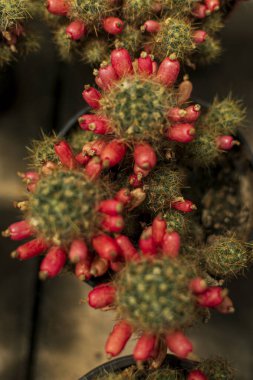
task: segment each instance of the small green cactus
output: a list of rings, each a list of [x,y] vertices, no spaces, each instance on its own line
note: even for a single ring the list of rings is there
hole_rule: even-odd
[[[51,136],[47,136],[42,130],[42,139],[38,140],[33,140],[32,142],[32,146],[27,148],[29,154],[28,158],[31,168],[35,169],[39,171],[43,165],[49,161],[54,163],[59,164],[60,162],[56,154],[55,153],[54,146],[59,140],[54,132]]]
[[[140,23],[145,21],[150,18],[150,17],[154,12],[154,0],[124,0],[123,4],[122,9],[123,18],[130,22],[132,24],[140,24]]]
[[[199,371],[200,370],[207,376],[208,380],[234,380],[235,378],[235,372],[228,361],[224,359],[219,357],[215,357],[215,358],[208,359],[203,361],[198,367]]]
[[[210,64],[216,61],[220,56],[222,52],[222,49],[221,44],[219,40],[211,36],[207,36],[205,42],[198,45],[196,51],[197,55],[196,59],[197,63],[201,65],[205,65]]]
[[[70,0],[70,17],[74,19],[78,19],[83,21],[86,26],[91,26],[96,30],[103,18],[107,17],[112,16],[116,9],[114,11],[115,6],[113,6],[111,0]]]
[[[98,39],[94,38],[90,38],[89,40],[85,42],[84,46],[80,49],[79,54],[82,60],[87,63],[93,66],[95,66],[108,59],[110,54],[109,51],[109,45],[107,41],[101,38]]]
[[[74,58],[76,42],[71,40],[67,34],[66,31],[66,26],[64,25],[55,29],[53,34],[53,38],[56,44],[58,51],[59,55],[62,60],[70,62]]]
[[[118,38],[116,42],[117,47],[120,44],[121,45],[129,51],[132,56],[135,56],[140,50],[143,45],[144,41],[144,38],[142,33],[140,29],[131,25],[126,25],[126,26],[123,31],[118,37]]]
[[[98,219],[96,209],[96,204],[105,197],[106,191],[103,185],[98,182],[91,182],[79,171],[56,170],[51,175],[42,177],[37,184],[35,192],[29,196],[29,207],[27,215],[29,222],[37,232],[37,234],[42,236],[47,241],[51,243],[66,246],[74,239],[83,235],[88,236],[94,233]]]
[[[164,220],[166,221],[168,231],[169,230],[178,232],[181,237],[183,237],[189,232],[190,226],[190,222],[188,217],[183,213],[181,213],[175,210],[169,210],[171,211],[166,211],[163,215]]]
[[[0,0],[0,30],[3,31],[14,27],[19,23],[26,19],[31,17],[30,12],[30,7],[31,1],[27,0]]]

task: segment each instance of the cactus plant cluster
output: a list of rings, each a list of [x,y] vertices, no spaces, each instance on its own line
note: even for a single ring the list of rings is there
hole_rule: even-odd
[[[112,357],[119,355],[133,335],[138,338],[132,355],[138,364],[147,363],[153,368],[159,368],[169,350],[180,358],[189,358],[194,348],[186,334],[191,325],[208,321],[211,309],[226,315],[234,311],[233,303],[223,282],[243,273],[253,261],[252,246],[242,241],[236,230],[224,227],[222,235],[207,229],[201,219],[202,200],[207,190],[204,183],[203,169],[224,165],[232,148],[239,150],[240,143],[235,138],[238,128],[244,123],[245,111],[241,103],[229,96],[222,100],[217,99],[205,110],[191,100],[193,85],[186,74],[182,79],[181,70],[183,63],[195,58],[196,47],[205,45],[222,25],[218,0],[208,0],[204,2],[135,0],[127,1],[49,0],[47,5],[51,24],[61,22],[62,43],[66,44],[68,57],[70,43],[80,47],[79,41],[87,34],[100,33],[101,29],[118,36],[117,45],[94,72],[96,86],[85,85],[82,96],[92,110],[78,118],[80,129],[73,131],[63,139],[53,134],[33,143],[29,151],[29,171],[20,174],[27,187],[27,200],[15,203],[23,214],[22,220],[9,226],[2,234],[14,240],[33,238],[18,247],[12,256],[24,260],[43,254],[40,266],[40,278],[55,277],[64,269],[73,272],[82,281],[105,275],[107,279],[89,292],[88,303],[92,308],[115,311],[116,322],[105,344],[106,353]],[[168,379],[209,380],[233,379],[233,372],[223,360],[201,361],[189,374],[167,368],[146,373],[131,368],[121,374],[109,374],[105,379],[138,378],[152,380]],[[140,29],[147,48],[140,53],[138,43],[130,42],[134,55],[121,44],[125,32],[133,37],[132,28]],[[122,16],[129,24],[119,31],[121,20],[114,24],[115,18]],[[96,47],[102,42],[98,38],[92,48],[96,60],[101,58]],[[196,18],[203,29],[195,29]]]

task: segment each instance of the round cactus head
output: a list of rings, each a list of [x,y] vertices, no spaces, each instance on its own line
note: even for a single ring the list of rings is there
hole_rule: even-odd
[[[99,25],[103,18],[113,15],[114,9],[113,2],[109,0],[70,0],[70,9],[69,13],[74,19],[78,19],[84,21],[85,25],[90,26],[95,28]]]
[[[107,41],[102,39],[90,38],[85,44],[80,52],[81,59],[88,64],[95,66],[99,64],[103,61],[109,58],[109,45]]]
[[[175,259],[176,260],[167,259],[150,261],[143,259],[137,263],[130,263],[120,274],[116,280],[117,294],[117,302],[119,315],[133,325],[136,329],[152,333],[159,334],[165,333],[168,331],[189,326],[199,318],[194,296],[189,288],[189,283],[196,275],[196,269],[183,260]]]
[[[38,182],[34,193],[30,195],[28,214],[27,216],[30,224],[46,241],[56,244],[66,246],[75,238],[82,236],[89,235],[94,232],[97,219],[96,205],[105,195],[105,189],[97,183],[95,184],[84,177],[83,173],[78,171],[56,170],[51,175],[42,177]]]

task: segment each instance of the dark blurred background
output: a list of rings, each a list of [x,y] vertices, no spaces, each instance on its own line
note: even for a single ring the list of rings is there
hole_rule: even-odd
[[[42,284],[37,281],[37,270],[38,264],[36,260],[23,263],[10,259],[9,254],[15,247],[17,243],[11,243],[6,239],[1,239],[0,276],[0,379],[7,380],[75,380],[92,368],[106,360],[103,351],[104,342],[113,322],[111,314],[91,310],[84,304],[79,303],[80,299],[86,297],[89,287],[70,276],[63,276]],[[31,139],[39,138],[41,128],[45,131],[58,130],[77,112],[84,106],[81,96],[82,86],[92,80],[92,70],[82,64],[65,65],[59,62],[54,48],[50,41],[50,33],[45,29],[42,50],[37,54],[31,56],[0,72],[0,201],[1,213],[0,226],[2,230],[17,218],[17,212],[12,206],[13,201],[22,199],[22,186],[15,172],[24,170],[26,153],[25,146],[29,146]],[[230,90],[237,97],[243,99],[248,109],[248,128],[245,132],[253,151],[253,2],[249,1],[240,5],[227,21],[227,25],[222,34],[224,53],[218,63],[209,67],[201,68],[191,75],[195,87],[193,96],[209,101],[217,94],[225,97]],[[220,354],[229,358],[238,370],[238,380],[253,380],[253,302],[252,298],[253,278],[252,271],[247,273],[247,277],[233,281],[230,286],[232,296],[235,302],[236,313],[228,316],[214,315],[210,323],[202,328],[192,332],[198,354],[202,356]],[[37,26],[43,30],[43,26]]]

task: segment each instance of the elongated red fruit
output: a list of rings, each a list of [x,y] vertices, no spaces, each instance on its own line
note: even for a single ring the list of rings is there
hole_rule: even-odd
[[[86,166],[89,161],[90,161],[91,157],[87,155],[83,155],[83,153],[81,152],[75,156],[76,161],[81,165],[84,166]]]
[[[121,271],[124,268],[125,264],[122,260],[118,260],[114,261],[111,261],[110,263],[110,267],[113,271],[117,273]]]
[[[197,209],[196,205],[194,204],[189,200],[181,200],[183,201],[178,201],[172,202],[172,207],[177,210],[180,211],[185,212],[189,212],[193,211]]]
[[[103,27],[103,28],[107,33],[115,35],[122,33],[124,27],[124,23],[120,18],[114,17],[108,17],[104,19],[102,23]]]
[[[41,239],[34,239],[20,246],[15,250],[17,251],[12,252],[11,256],[14,258],[18,258],[21,260],[26,260],[34,257],[37,256],[43,252],[48,248],[47,244]]]
[[[219,149],[227,151],[232,149],[234,145],[240,145],[239,141],[235,140],[234,139],[232,136],[228,135],[222,135],[224,136],[219,136],[216,138],[216,142],[217,146]]]
[[[51,13],[57,15],[59,15],[66,16],[69,10],[69,4],[67,0],[47,0],[47,10]]]
[[[192,82],[189,79],[188,75],[185,75],[182,82],[179,84],[178,93],[178,104],[180,105],[184,103],[190,98],[193,88]]]
[[[176,81],[180,71],[180,64],[178,60],[177,61],[176,56],[175,54],[171,54],[171,55],[163,60],[158,69],[157,76],[160,82],[167,86],[172,86]]]
[[[40,177],[38,173],[39,172],[32,171],[28,171],[24,173],[18,172],[18,176],[22,178],[23,181],[27,184],[33,183],[37,183]]]
[[[214,308],[220,305],[223,301],[225,296],[224,293],[226,293],[226,290],[222,289],[223,288],[216,286],[212,286],[214,287],[209,287],[205,292],[201,294],[197,297],[197,301],[200,306]]]
[[[43,259],[40,266],[39,278],[43,280],[47,278],[52,278],[58,275],[61,271],[65,264],[66,260],[66,252],[61,248],[57,246],[52,246],[49,250],[46,255]]]
[[[84,22],[80,20],[76,20],[72,22],[66,27],[66,32],[69,37],[73,40],[78,40],[82,38],[87,32],[87,30],[86,26]]]
[[[140,56],[140,58],[138,58],[138,69],[139,73],[143,74],[144,75],[151,75],[153,72],[153,62],[150,56],[146,52],[142,52]]]
[[[193,39],[196,44],[200,44],[206,41],[207,35],[207,33],[203,30],[198,30],[194,31],[193,35]]]
[[[116,72],[111,64],[105,65],[102,64],[99,70],[98,71],[98,75],[101,80],[103,84],[103,89],[107,90],[108,89],[112,86],[115,81],[118,80],[118,76],[117,76]]]
[[[82,281],[88,280],[92,277],[91,268],[91,260],[86,260],[80,261],[76,264],[75,269],[75,274],[78,279]]]
[[[202,19],[204,18],[211,13],[210,11],[205,4],[200,3],[196,3],[192,11],[192,15],[197,18]]]
[[[202,278],[201,277],[197,277],[192,280],[191,281],[189,285],[189,289],[195,294],[200,294],[204,293],[207,289],[208,286],[206,281]]]
[[[178,142],[183,143],[188,143],[192,141],[194,139],[196,131],[193,125],[188,123],[179,123],[181,124],[176,124],[169,127],[167,133],[167,137],[169,140]]]
[[[117,243],[112,237],[102,234],[97,236],[92,239],[92,243],[93,247],[100,257],[107,260],[115,260],[116,258],[119,254],[120,253],[120,249]]]
[[[87,85],[84,87],[84,91],[82,93],[83,98],[87,103],[89,106],[95,109],[99,109],[100,107],[100,100],[102,95],[101,94],[98,90],[93,87]]]
[[[109,264],[108,260],[104,259],[99,256],[96,256],[92,262],[90,270],[90,272],[94,277],[98,277],[101,276],[107,272],[109,268]]]
[[[143,334],[138,340],[133,352],[134,359],[137,361],[145,361],[152,357],[152,354],[155,348],[156,342],[156,337],[155,335],[147,334]]]
[[[71,148],[67,142],[63,140],[58,143],[57,142],[54,146],[54,149],[56,154],[59,158],[63,166],[64,166],[70,169],[74,169],[77,165],[74,154],[73,153]]]
[[[124,348],[126,344],[130,338],[132,334],[132,328],[130,324],[125,321],[121,321],[114,325],[113,329],[108,338],[105,346],[105,350],[108,355],[109,356],[114,357],[120,354]]]
[[[72,263],[77,263],[84,260],[88,260],[90,256],[87,245],[83,239],[77,239],[72,241],[68,255],[69,259]]]
[[[207,9],[211,12],[213,12],[219,10],[220,6],[220,1],[218,0],[205,0],[205,2]]]
[[[13,240],[21,240],[27,238],[31,236],[33,232],[32,229],[29,224],[26,220],[22,220],[24,221],[17,222],[10,225],[6,231],[2,232],[2,235],[5,237],[10,237],[12,241]]]
[[[129,183],[132,187],[137,188],[142,186],[142,177],[144,176],[140,176],[137,172],[137,174],[135,173],[133,174],[131,174],[129,178]]]
[[[131,197],[130,190],[126,188],[123,188],[121,189],[116,193],[115,198],[116,199],[125,205],[126,205],[131,201]]]
[[[202,371],[198,370],[194,370],[190,372],[187,377],[187,380],[208,380],[208,379]]]
[[[142,31],[145,31],[149,33],[155,33],[159,32],[159,31],[161,28],[160,23],[154,20],[147,20],[143,25],[141,28]]]
[[[112,305],[114,303],[115,299],[116,290],[115,289],[112,285],[104,284],[104,285],[96,287],[91,291],[89,292],[88,297],[88,302],[91,307],[97,309]]]
[[[95,82],[99,88],[104,89],[102,90],[106,90],[106,89],[101,79],[97,74],[95,77]]]
[[[145,170],[149,170],[153,168],[156,165],[157,161],[157,157],[155,152],[153,148],[148,144],[138,144],[135,146],[134,153],[134,159],[136,164],[141,168]]]
[[[176,331],[166,336],[166,340],[167,346],[170,350],[172,352],[177,356],[181,358],[187,358],[187,356],[191,353],[193,349],[192,344],[188,338],[181,332],[180,331]]]
[[[139,246],[142,252],[145,256],[152,256],[157,254],[157,249],[155,243],[153,239],[152,232],[152,227],[148,227],[143,231],[139,240]]]
[[[113,233],[117,233],[121,232],[124,227],[124,220],[122,216],[120,215],[111,216],[105,214],[102,220],[101,225],[101,226],[105,231]]]
[[[96,157],[93,157],[87,164],[84,170],[85,175],[86,175],[92,180],[94,180],[98,178],[102,170],[102,164],[100,158]]]
[[[201,106],[198,104],[194,104],[196,105],[191,105],[186,108],[185,111],[185,115],[183,117],[183,121],[187,122],[188,123],[192,123],[196,121],[199,118],[200,114]]]
[[[157,73],[158,69],[158,63],[156,61],[152,61],[152,73],[155,74]]]
[[[159,215],[153,220],[152,227],[152,235],[154,242],[156,245],[160,245],[162,242],[165,234],[166,228],[166,223],[164,219]]]
[[[111,62],[113,67],[116,72],[116,73],[120,78],[126,75],[134,73],[133,72],[133,67],[130,54],[129,53],[126,49],[122,48],[118,48],[118,49],[113,50],[111,54]]]
[[[108,123],[108,121],[104,118],[95,115],[91,115],[94,116],[92,121],[88,121],[90,119],[88,119],[86,123],[84,122],[84,118],[80,125],[82,129],[93,132],[93,133],[102,135],[106,134],[111,131],[110,130]]]
[[[100,156],[102,161],[102,164],[104,168],[109,168],[114,166],[118,164],[124,157],[126,153],[126,145],[117,140],[112,140],[112,141],[108,143],[102,151]]]
[[[135,175],[136,175],[138,180],[140,181],[144,178],[150,173],[151,169],[145,169],[141,168],[135,163],[133,170]]]
[[[187,113],[186,110],[182,109],[179,107],[174,107],[169,110],[167,115],[168,119],[174,122],[180,122],[184,121],[184,117],[186,114]]]
[[[113,199],[109,199],[107,200],[101,201],[98,206],[98,211],[112,216],[116,216],[121,213],[122,213],[123,209],[123,202],[122,204],[119,200]]]
[[[126,261],[129,261],[134,259],[138,257],[138,255],[137,251],[133,245],[128,237],[124,235],[118,235],[115,239],[119,247],[120,247],[121,253]]]
[[[162,245],[162,251],[164,256],[167,256],[173,258],[177,257],[179,253],[181,241],[180,236],[176,231],[170,232],[166,231],[163,238]]]

